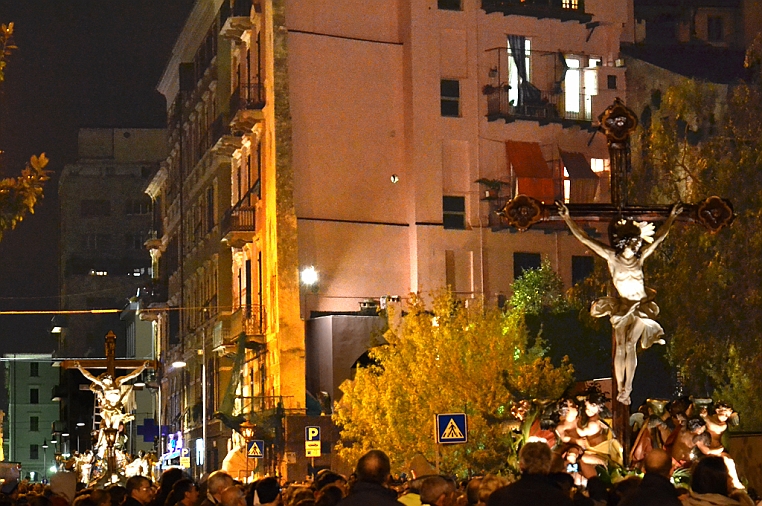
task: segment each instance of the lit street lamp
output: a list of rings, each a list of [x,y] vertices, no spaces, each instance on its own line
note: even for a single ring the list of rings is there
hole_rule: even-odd
[[[247,420],[246,420],[240,424],[239,430],[245,441],[244,450],[245,457],[246,461],[246,482],[248,482],[249,476],[249,468],[248,444],[254,437],[254,431],[256,426]]]
[[[43,483],[47,481],[47,474],[46,455],[48,446],[46,438],[45,440],[44,438],[42,446],[43,450]]]

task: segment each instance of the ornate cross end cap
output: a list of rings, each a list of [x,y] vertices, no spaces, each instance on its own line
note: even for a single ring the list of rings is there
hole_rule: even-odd
[[[610,106],[599,116],[600,128],[606,136],[609,142],[621,142],[627,140],[630,135],[635,131],[638,121],[634,112],[625,106],[623,102],[620,98],[616,98],[614,103]]]
[[[543,219],[543,211],[542,202],[526,195],[519,195],[507,202],[499,214],[508,225],[516,228],[520,231],[525,231],[533,225]]]
[[[714,234],[725,226],[729,226],[735,218],[733,207],[730,200],[722,198],[716,196],[712,196],[699,203],[697,209],[697,220]]]

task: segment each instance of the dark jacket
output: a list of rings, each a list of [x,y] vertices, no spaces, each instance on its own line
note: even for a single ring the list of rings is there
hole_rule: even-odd
[[[565,495],[559,486],[545,475],[531,474],[523,474],[518,481],[498,489],[489,496],[487,506],[574,506],[570,496]]]
[[[337,506],[405,506],[398,502],[396,492],[377,483],[359,481],[354,484],[348,496],[339,502]]]
[[[646,473],[643,479],[636,489],[624,497],[619,504],[622,506],[681,506],[682,502],[678,497],[677,491],[668,478],[654,473]]]
[[[129,495],[128,494],[125,498],[124,503],[123,501],[122,506],[144,506],[141,502],[134,498]]]

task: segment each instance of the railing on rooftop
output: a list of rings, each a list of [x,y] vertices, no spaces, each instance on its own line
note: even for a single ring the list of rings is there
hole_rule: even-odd
[[[592,20],[592,15],[585,13],[584,0],[482,0],[482,9],[487,13],[500,12],[506,15],[522,15],[539,18],[550,18],[559,19],[562,21],[577,21],[581,23],[586,23]]]

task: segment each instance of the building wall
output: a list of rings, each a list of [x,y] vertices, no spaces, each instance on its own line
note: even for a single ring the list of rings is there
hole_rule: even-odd
[[[567,286],[571,284],[571,255],[591,255],[561,228],[517,234],[488,229],[490,208],[476,179],[509,179],[505,140],[530,141],[540,144],[547,162],[559,161],[559,149],[584,153],[587,158],[609,159],[604,136],[593,134],[592,121],[567,124],[520,120],[486,120],[488,101],[481,88],[491,83],[490,70],[495,68],[504,80],[508,64],[506,33],[521,35],[531,40],[533,79],[544,90],[553,79],[554,66],[544,62],[558,54],[600,58],[601,65],[591,70],[597,75],[598,91],[592,98],[591,121],[626,90],[625,69],[618,64],[620,40],[633,36],[632,2],[586,2],[595,29],[577,21],[486,13],[477,0],[463,0],[463,11],[438,10],[434,1],[411,0],[380,4],[376,2],[348,3],[287,1],[290,97],[293,125],[294,194],[299,231],[299,267],[313,265],[321,275],[317,294],[307,292],[302,302],[304,316],[311,310],[332,311],[356,310],[359,300],[388,294],[405,295],[411,291],[429,292],[445,286],[455,264],[457,293],[494,295],[510,293],[513,252],[539,252],[558,268]],[[443,196],[465,196],[466,230],[443,230]],[[457,79],[460,84],[460,117],[443,117],[440,110],[440,79]],[[374,19],[369,25],[353,22],[359,19]],[[609,75],[616,79],[616,87],[609,89]]]
[[[7,431],[4,436],[8,445],[8,450],[5,456],[6,461],[20,462],[22,466],[22,477],[28,476],[30,472],[34,471],[39,482],[44,472],[44,464],[50,467],[53,462],[56,451],[60,451],[61,446],[50,444],[53,425],[59,418],[59,406],[51,400],[51,394],[59,379],[59,369],[52,366],[51,354],[5,354],[5,362],[9,407],[7,418]],[[37,417],[37,431],[30,425],[31,417]],[[31,364],[36,364],[38,376],[31,376]],[[32,403],[31,390],[37,390],[37,403]],[[37,458],[32,458],[31,445],[37,445]],[[44,442],[48,442],[49,446],[46,450],[42,448]]]

